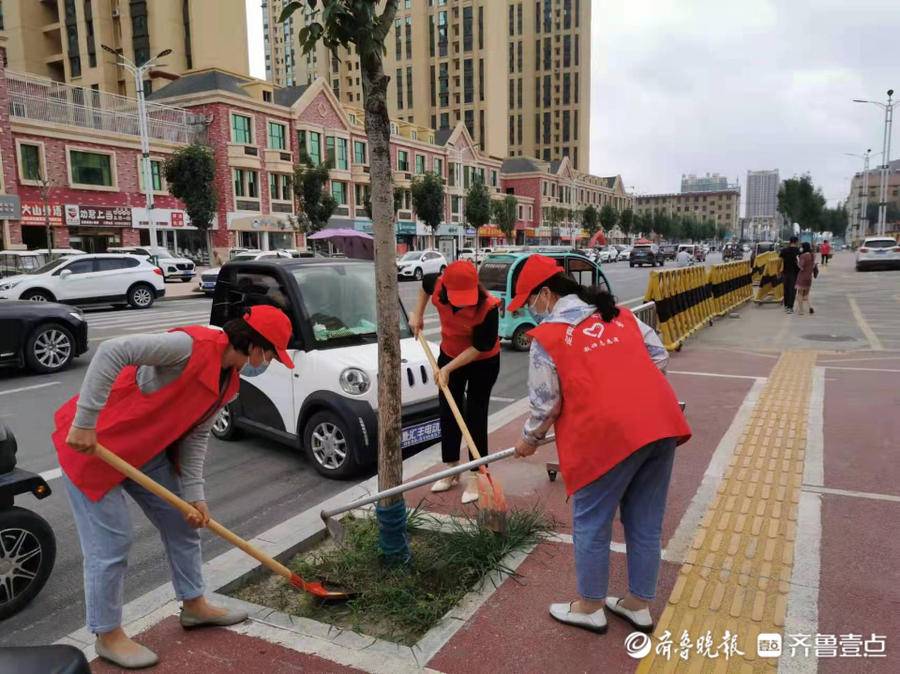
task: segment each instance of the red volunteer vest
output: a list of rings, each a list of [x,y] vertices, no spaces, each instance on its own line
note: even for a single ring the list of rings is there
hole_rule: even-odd
[[[441,349],[447,356],[454,358],[473,345],[472,338],[473,329],[483,322],[488,312],[499,305],[499,300],[491,294],[482,301],[481,305],[461,308],[455,311],[451,306],[440,301],[440,297],[443,286],[442,279],[438,278],[432,297],[432,302],[437,310],[441,325]],[[500,342],[499,337],[490,351],[480,353],[476,360],[485,360],[500,353]]]
[[[222,355],[228,345],[228,338],[223,332],[200,326],[176,327],[193,338],[192,353],[181,376],[154,393],[143,394],[136,383],[137,366],[130,365],[122,370],[113,385],[105,407],[100,412],[96,427],[99,442],[135,467],[139,467],[176,442],[208,415],[217,401],[228,401],[237,393],[240,379],[238,372],[233,371],[224,394],[220,399],[219,383]],[[55,415],[55,431],[52,436],[61,468],[73,483],[91,500],[98,501],[112,488],[125,479],[122,474],[96,457],[77,452],[67,445],[65,440],[75,416],[78,395],[59,407]]]
[[[562,397],[562,407],[555,426],[560,467],[569,495],[596,480],[637,450],[654,441],[675,436],[681,445],[691,437],[691,431],[680,409],[676,395],[663,374],[650,359],[634,316],[628,309],[620,309],[620,315],[610,323],[604,323],[598,313],[577,324],[545,323],[529,331],[553,359],[559,378]]]

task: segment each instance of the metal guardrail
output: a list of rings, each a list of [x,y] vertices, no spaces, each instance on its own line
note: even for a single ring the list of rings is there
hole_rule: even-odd
[[[659,325],[658,316],[656,308],[656,304],[653,300],[639,305],[631,309],[632,313],[641,321],[651,327],[657,332],[659,332]]]
[[[89,128],[140,137],[137,99],[110,93],[78,87],[28,74],[6,71],[10,117],[84,128]],[[178,144],[206,141],[207,125],[205,117],[180,108],[147,102],[148,133],[151,138]]]

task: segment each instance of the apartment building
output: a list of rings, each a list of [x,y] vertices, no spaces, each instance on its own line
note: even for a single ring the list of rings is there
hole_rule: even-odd
[[[683,174],[681,180],[681,193],[694,192],[706,192],[733,189],[734,185],[729,184],[727,177],[716,173],[706,173],[705,175],[687,174]]]
[[[723,190],[704,192],[640,195],[635,198],[635,211],[641,215],[652,215],[657,212],[665,213],[670,216],[691,216],[700,221],[712,220],[718,225],[727,227],[731,232],[736,233],[739,223],[740,189]]]
[[[103,51],[102,45],[107,45],[139,65],[167,49],[172,52],[162,60],[160,69],[150,71],[144,82],[145,90],[151,91],[169,82],[165,74],[178,75],[188,70],[218,67],[244,74],[249,72],[245,0],[3,0],[3,26],[7,36],[8,68],[13,71],[28,73],[89,89],[133,96],[135,92],[133,75],[116,63],[115,57]]]
[[[536,157],[546,161],[568,156],[576,169],[586,170],[589,165],[591,1],[584,0],[402,0],[386,43],[385,71],[391,78],[388,94],[392,117],[432,129],[453,128],[462,121],[474,142],[490,155]],[[335,57],[321,45],[311,54],[302,54],[295,34],[315,13],[305,6],[292,17],[292,23],[276,24],[285,0],[263,0],[264,33],[267,39],[267,78],[278,84],[307,84],[317,77],[325,78],[342,104],[361,105],[362,88],[358,57],[342,49]]]

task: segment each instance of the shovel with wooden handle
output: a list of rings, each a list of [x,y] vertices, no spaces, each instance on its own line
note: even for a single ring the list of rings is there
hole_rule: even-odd
[[[232,545],[238,548],[255,559],[275,573],[281,576],[297,588],[323,600],[330,601],[344,600],[353,597],[352,592],[329,590],[320,582],[306,581],[287,567],[257,548],[210,517],[205,527]],[[198,514],[196,508],[127,462],[98,443],[94,450],[94,455],[149,491],[167,502],[185,515]]]

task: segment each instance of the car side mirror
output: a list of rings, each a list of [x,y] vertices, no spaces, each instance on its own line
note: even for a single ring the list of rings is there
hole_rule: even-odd
[[[65,269],[61,270],[60,275],[61,279],[64,279],[72,275],[72,271],[69,269]]]

